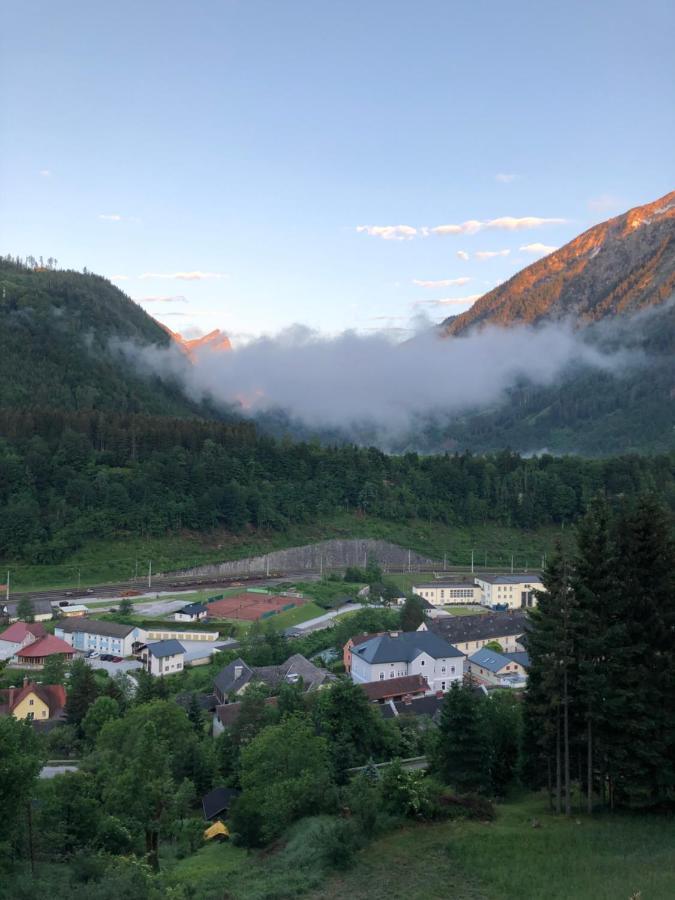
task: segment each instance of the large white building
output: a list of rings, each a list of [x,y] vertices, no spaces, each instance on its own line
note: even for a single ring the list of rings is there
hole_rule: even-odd
[[[474,582],[439,582],[425,583],[412,586],[412,592],[416,594],[435,606],[442,606],[454,604],[471,604],[480,602],[481,592],[480,588]]]
[[[132,655],[134,644],[141,644],[146,642],[147,634],[145,630],[136,626],[85,618],[73,618],[60,622],[55,629],[55,636],[60,638],[76,649],[85,652],[92,650],[99,652],[126,657]]]
[[[142,658],[147,671],[154,676],[162,676],[181,672],[184,667],[185,649],[179,641],[174,639],[169,639],[149,644],[142,651]]]
[[[475,580],[481,592],[480,603],[485,606],[493,608],[498,607],[506,609],[523,609],[536,606],[537,602],[534,592],[543,590],[543,584],[539,575],[534,573],[517,575],[477,575]]]
[[[465,656],[456,648],[429,630],[410,632],[393,632],[377,636],[351,648],[351,677],[354,682],[367,683],[413,675],[422,675],[426,680],[432,693],[448,691],[452,682],[463,680],[465,665]]]

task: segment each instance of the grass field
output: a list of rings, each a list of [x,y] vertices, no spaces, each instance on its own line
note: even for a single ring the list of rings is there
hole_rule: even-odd
[[[51,587],[84,587],[105,582],[123,580],[146,574],[151,559],[153,573],[167,572],[206,563],[240,558],[332,538],[378,538],[388,540],[441,561],[445,553],[448,565],[468,566],[473,548],[476,565],[509,566],[513,553],[515,566],[538,566],[543,552],[551,552],[558,537],[567,538],[571,531],[547,528],[532,532],[492,525],[459,528],[416,520],[397,523],[342,514],[312,525],[291,527],[284,532],[234,535],[221,532],[206,534],[184,533],[149,539],[128,538],[91,542],[59,565],[29,565],[13,560],[0,561],[0,571],[11,570],[11,586],[16,590],[34,590]]]
[[[327,876],[306,864],[302,876],[292,868],[293,843],[304,837],[301,826],[292,836],[288,847],[276,853],[249,853],[229,844],[207,847],[179,863],[171,871],[172,882],[189,884],[201,900],[214,900],[225,895],[235,900],[268,900],[304,896],[311,900],[343,900],[346,896],[367,900],[435,900],[452,896],[453,900],[628,900],[639,891],[641,900],[671,900],[675,895],[675,825],[663,817],[627,816],[573,817],[569,820],[549,814],[544,798],[530,795],[499,805],[496,821],[489,823],[458,821],[432,825],[410,825],[384,835],[359,852],[355,865],[347,872]],[[532,828],[532,819],[538,819],[540,827]]]

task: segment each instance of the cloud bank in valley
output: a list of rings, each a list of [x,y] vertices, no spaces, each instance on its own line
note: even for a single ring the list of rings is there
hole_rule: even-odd
[[[446,416],[493,404],[514,381],[525,378],[542,385],[553,383],[569,364],[578,363],[605,369],[624,367],[629,360],[627,352],[608,354],[584,341],[569,325],[557,323],[538,327],[489,328],[468,337],[441,339],[425,320],[414,338],[398,345],[383,333],[364,335],[350,331],[331,337],[297,324],[275,335],[258,338],[228,352],[197,351],[190,365],[177,349],[139,348],[125,345],[124,352],[151,371],[180,378],[194,399],[209,397],[222,404],[237,407],[248,416],[280,409],[312,428],[375,429],[385,438],[410,430],[416,420],[435,415]]]

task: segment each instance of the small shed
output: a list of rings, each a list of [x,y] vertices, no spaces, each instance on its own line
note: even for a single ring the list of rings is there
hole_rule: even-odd
[[[205,821],[211,821],[221,816],[226,816],[232,801],[239,797],[240,791],[229,788],[221,787],[213,790],[202,797],[202,805]]]

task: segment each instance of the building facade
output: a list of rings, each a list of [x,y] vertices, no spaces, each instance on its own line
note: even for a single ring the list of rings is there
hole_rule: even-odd
[[[154,676],[164,676],[180,672],[184,669],[185,649],[179,641],[171,639],[149,644],[141,651],[141,657],[147,671]]]
[[[83,652],[93,651],[126,657],[133,654],[134,644],[146,643],[147,637],[146,631],[136,626],[126,625],[113,622],[106,622],[84,618],[73,618],[59,623],[55,629],[55,635],[68,643],[76,650]]]
[[[373,638],[352,648],[351,678],[356,683],[373,682],[413,675],[422,676],[427,682],[431,693],[446,692],[452,683],[463,679],[465,657],[459,650],[431,632],[393,632]]]
[[[506,609],[526,609],[537,605],[536,597],[534,592],[543,590],[543,584],[539,575],[535,573],[520,575],[484,575],[476,576],[475,581],[480,590],[480,604],[491,608],[500,607]]]
[[[478,603],[480,602],[481,590],[474,582],[440,582],[424,583],[412,586],[412,592],[426,600],[434,606],[456,605],[460,604],[464,605]]]

